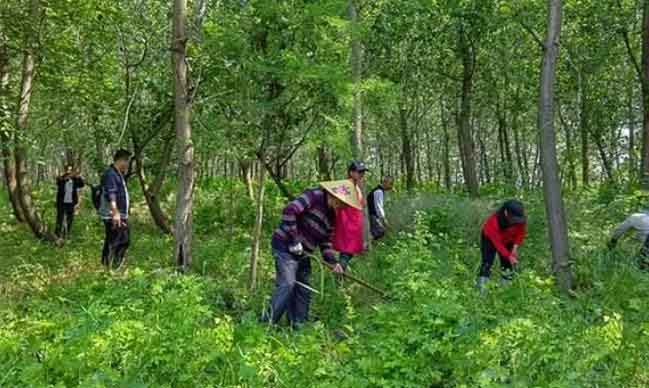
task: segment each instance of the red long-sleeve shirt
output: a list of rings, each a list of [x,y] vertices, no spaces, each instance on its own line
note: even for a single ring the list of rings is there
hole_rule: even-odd
[[[498,221],[498,216],[496,213],[489,217],[483,226],[482,232],[494,245],[499,254],[506,258],[510,257],[513,253],[506,247],[511,244],[512,244],[521,246],[527,234],[527,228],[526,224],[515,224],[504,229],[501,228]]]

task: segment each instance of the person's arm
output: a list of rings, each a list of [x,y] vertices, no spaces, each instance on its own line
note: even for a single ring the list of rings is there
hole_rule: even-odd
[[[611,241],[617,242],[627,231],[635,226],[637,219],[636,215],[631,215],[621,224],[615,229],[614,230],[611,235]]]
[[[336,273],[343,273],[344,269],[340,263],[336,259],[336,254],[334,250],[330,241],[325,242],[320,244],[320,248],[322,256],[325,262],[332,265],[331,270]]]
[[[298,243],[297,238],[298,238],[297,223],[297,217],[309,209],[312,205],[309,193],[307,192],[290,202],[285,208],[282,215],[282,220],[286,226],[286,231],[289,236],[291,245]]]
[[[117,205],[117,195],[119,188],[118,178],[113,174],[112,174],[105,177],[104,184],[102,189],[104,198],[109,204],[111,215],[112,220],[115,225],[119,226],[121,223],[121,219],[119,209]]]

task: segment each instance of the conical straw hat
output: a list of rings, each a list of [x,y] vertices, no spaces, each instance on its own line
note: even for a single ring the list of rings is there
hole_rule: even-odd
[[[358,197],[356,188],[355,188],[353,183],[349,180],[340,180],[338,181],[333,181],[321,182],[320,186],[329,193],[344,203],[350,206],[361,210],[362,208],[360,201]]]

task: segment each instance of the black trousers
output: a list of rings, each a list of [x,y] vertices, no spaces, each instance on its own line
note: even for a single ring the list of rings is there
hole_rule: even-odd
[[[105,232],[105,239],[102,251],[102,264],[108,267],[112,266],[119,267],[123,262],[128,248],[130,244],[130,231],[127,219],[122,221],[122,226],[118,227],[114,226],[111,220],[104,220]]]
[[[64,224],[65,224],[67,232],[66,234],[70,234],[72,224],[74,216],[75,210],[75,204],[61,204],[57,206],[57,214],[55,234],[60,237],[63,231]]]
[[[498,254],[502,271],[502,278],[509,279],[513,270],[513,267],[509,260],[498,253],[494,245],[489,238],[482,234],[481,239],[481,254],[482,258],[479,275],[481,277],[490,277],[491,271],[495,258],[496,254]],[[513,248],[513,244],[508,244],[506,248],[510,250]]]

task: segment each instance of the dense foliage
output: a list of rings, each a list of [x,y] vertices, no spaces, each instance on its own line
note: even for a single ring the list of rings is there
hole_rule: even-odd
[[[644,387],[649,381],[645,365],[649,355],[649,318],[643,302],[649,292],[646,274],[637,270],[632,259],[637,246],[631,241],[612,253],[605,249],[606,229],[648,199],[642,194],[621,195],[603,189],[568,198],[571,236],[578,284],[573,298],[561,298],[548,271],[549,258],[542,206],[536,193],[526,197],[530,212],[530,236],[521,253],[523,269],[512,286],[502,288],[495,279],[484,298],[473,288],[479,257],[477,239],[480,222],[498,203],[499,195],[481,200],[423,193],[393,199],[390,206],[398,233],[352,264],[354,272],[389,291],[391,300],[385,301],[352,283],[339,284],[316,268],[312,284],[324,293],[314,298],[314,322],[298,332],[258,324],[258,316],[272,286],[272,262],[266,253],[262,256],[261,291],[250,295],[246,288],[247,241],[244,229],[253,222],[254,214],[230,208],[226,192],[243,197],[245,186],[217,181],[198,193],[196,274],[183,276],[172,273],[166,260],[172,240],[161,238],[150,224],[136,223],[128,272],[110,274],[100,269],[98,254],[100,227],[85,209],[76,228],[78,234],[64,250],[36,243],[12,222],[3,222],[1,231],[17,237],[1,241],[4,259],[1,266],[0,350],[0,386],[41,387],[281,387],[301,385],[315,387]],[[267,198],[274,220],[282,204],[276,192]],[[264,234],[268,237],[274,222],[267,223]],[[231,233],[218,233],[231,225]]]

